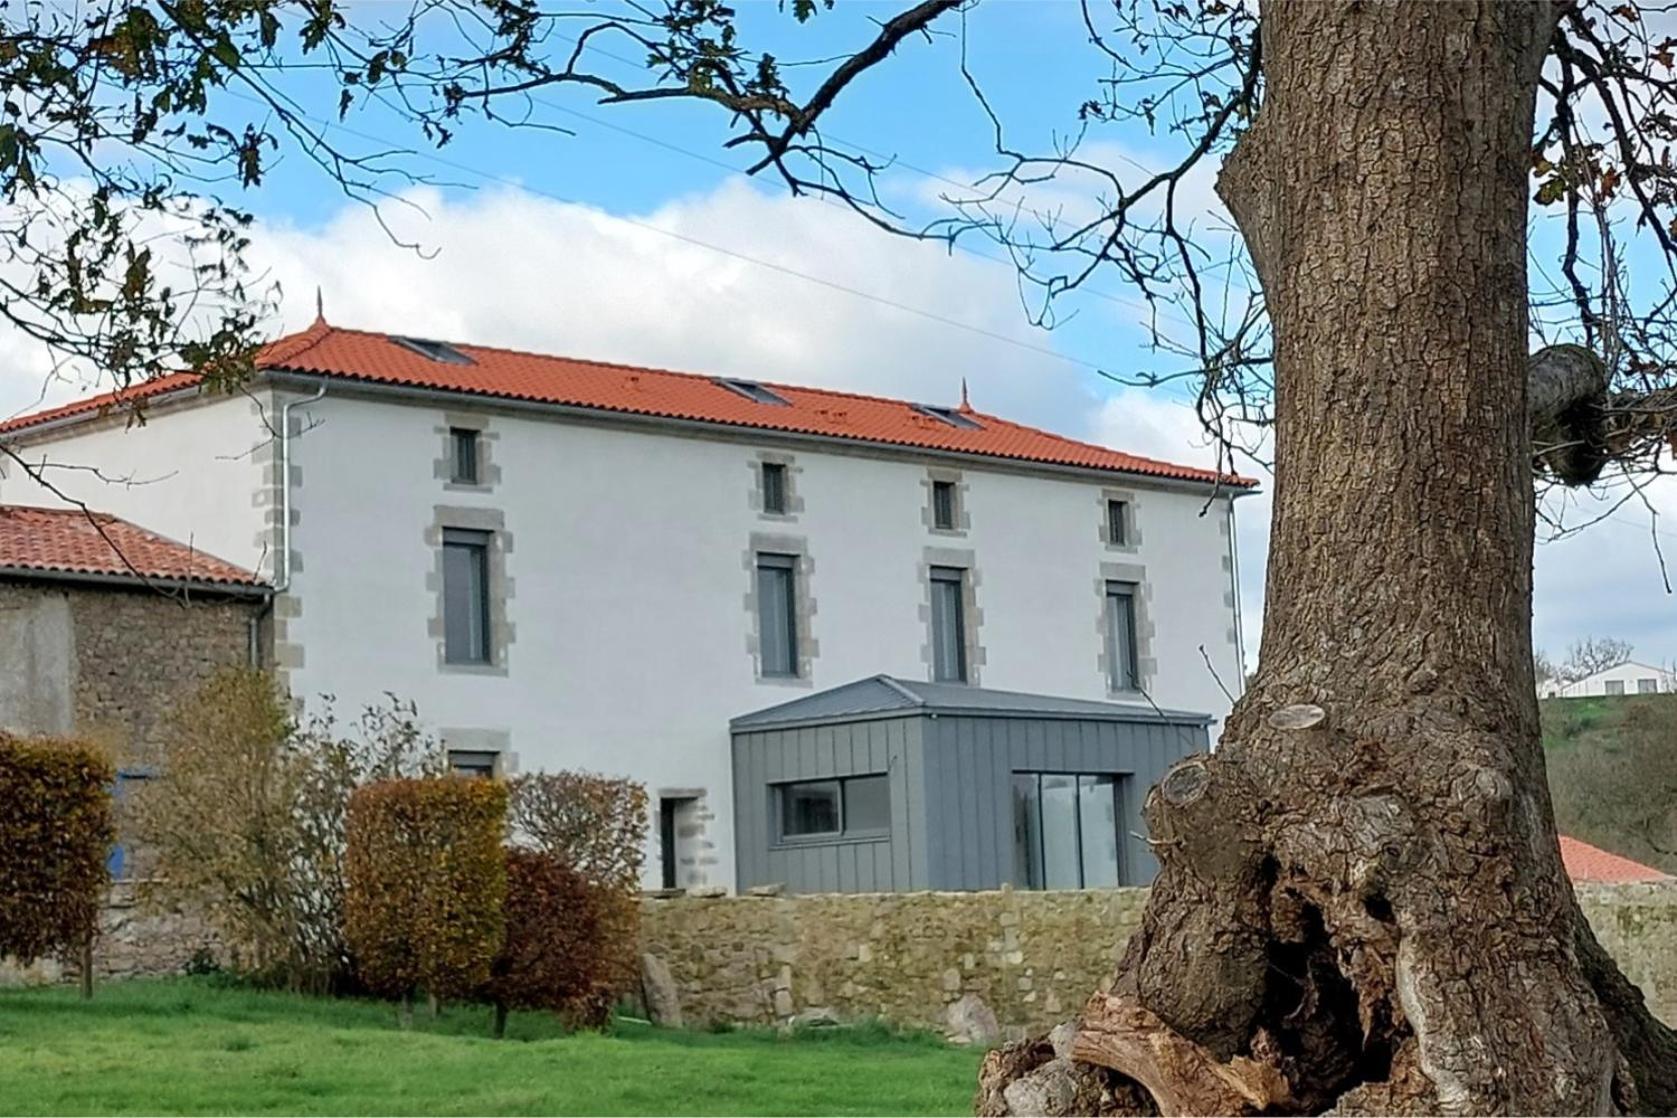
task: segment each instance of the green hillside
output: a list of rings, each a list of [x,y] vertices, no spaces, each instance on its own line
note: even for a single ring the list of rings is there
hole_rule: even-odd
[[[1545,700],[1541,706],[1544,745],[1557,820],[1563,833],[1664,870],[1677,874],[1677,694]]]

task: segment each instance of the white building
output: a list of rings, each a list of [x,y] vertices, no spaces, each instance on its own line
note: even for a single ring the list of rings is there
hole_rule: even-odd
[[[661,869],[658,826],[650,830],[649,885],[676,866],[680,884],[735,884],[728,720],[798,696],[880,673],[1079,698],[1124,700],[1223,717],[1243,682],[1232,535],[1232,501],[1252,483],[1087,445],[973,411],[349,331],[320,322],[265,349],[258,377],[234,395],[208,394],[186,373],[145,385],[143,426],[107,395],[0,424],[0,434],[67,494],[267,576],[277,592],[259,640],[294,696],[329,694],[348,712],[389,693],[411,700],[468,769],[585,768],[644,780],[676,848]],[[0,502],[49,505],[57,500],[14,466],[0,477]]]
[[[1670,693],[1677,690],[1677,680],[1670,669],[1652,666],[1632,661],[1596,672],[1581,679],[1566,684],[1550,679],[1539,686],[1539,696],[1543,698],[1567,698],[1640,694]]]

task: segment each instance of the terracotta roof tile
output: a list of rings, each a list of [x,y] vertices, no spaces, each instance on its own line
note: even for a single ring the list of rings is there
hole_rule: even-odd
[[[1609,852],[1566,835],[1561,835],[1559,839],[1563,863],[1570,878],[1576,882],[1624,883],[1672,881],[1672,876],[1656,869]]]
[[[257,575],[215,557],[112,516],[73,509],[54,509],[0,505],[0,572],[34,571],[63,575],[82,574],[144,580],[250,587],[263,585]]]
[[[1254,480],[1131,454],[1067,438],[970,409],[958,413],[974,425],[951,425],[904,400],[767,382],[763,384],[786,403],[757,403],[708,376],[457,343],[451,347],[470,360],[466,364],[434,360],[382,334],[334,327],[318,321],[307,330],[271,342],[258,357],[259,368],[399,386],[844,439],[1204,483],[1243,489],[1257,484]],[[190,374],[175,374],[123,394],[114,392],[0,424],[0,434],[152,397],[196,383]]]

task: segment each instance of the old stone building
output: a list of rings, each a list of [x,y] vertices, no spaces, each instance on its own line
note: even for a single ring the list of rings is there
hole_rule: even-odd
[[[157,754],[169,710],[221,667],[251,662],[268,599],[267,587],[248,571],[114,517],[77,510],[0,506],[0,729],[32,734],[75,734],[106,744],[120,763]]]

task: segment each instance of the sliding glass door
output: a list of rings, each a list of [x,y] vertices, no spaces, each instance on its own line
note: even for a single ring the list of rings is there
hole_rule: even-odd
[[[1013,777],[1015,855],[1015,882],[1034,889],[1113,888],[1121,883],[1118,797],[1121,777],[1110,774],[1083,774],[1018,772]]]

